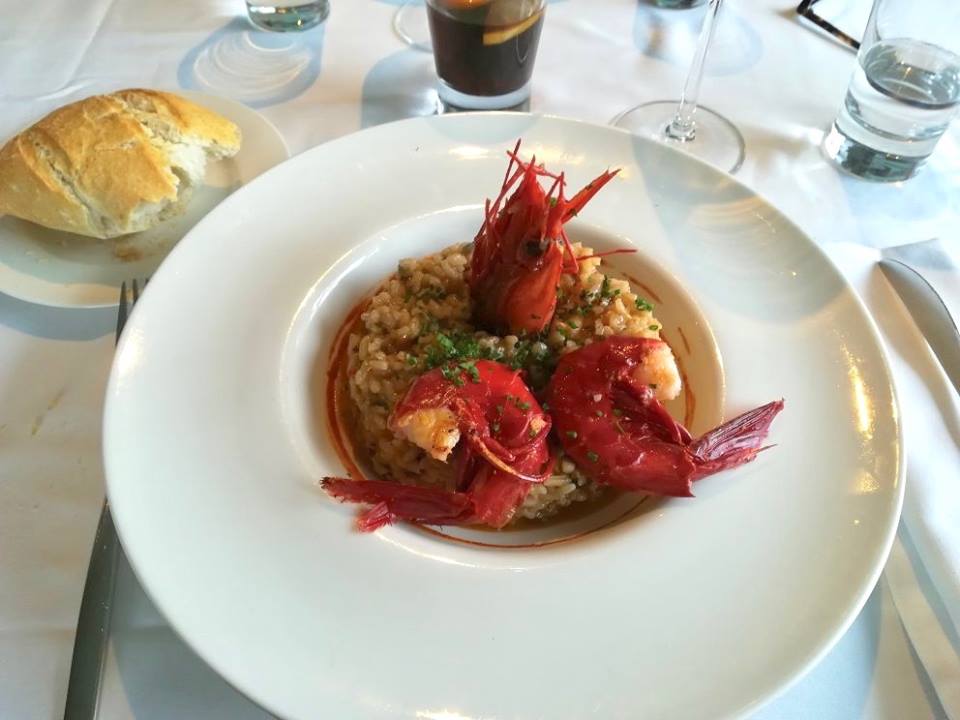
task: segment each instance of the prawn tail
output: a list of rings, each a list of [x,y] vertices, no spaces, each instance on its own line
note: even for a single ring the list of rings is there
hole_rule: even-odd
[[[390,511],[389,504],[383,501],[362,512],[357,516],[356,523],[357,529],[362,532],[372,532],[384,526],[393,524],[398,518],[395,514]]]
[[[429,488],[405,485],[396,482],[325,477],[321,481],[321,485],[328,494],[340,501],[358,503],[373,506],[360,514],[357,519],[357,529],[363,532],[370,532],[399,520],[439,525],[457,525],[468,524],[474,520],[473,502],[465,493],[450,492],[440,488]]]
[[[782,399],[759,407],[742,414],[706,433],[692,442],[688,449],[693,456],[697,469],[695,475],[696,479],[727,469],[732,468],[753,460],[758,453],[770,447],[763,444],[773,420],[785,406]]]

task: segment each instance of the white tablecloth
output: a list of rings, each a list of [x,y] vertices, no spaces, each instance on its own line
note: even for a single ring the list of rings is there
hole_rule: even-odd
[[[0,139],[67,100],[126,85],[227,91],[253,104],[280,129],[293,153],[369,125],[431,111],[434,101],[432,56],[405,47],[390,30],[395,1],[335,0],[326,26],[298,37],[275,57],[299,64],[278,69],[269,84],[231,75],[222,53],[241,53],[243,0],[0,0]],[[0,296],[0,719],[56,718],[62,714],[73,636],[86,567],[103,491],[100,437],[102,398],[112,353],[114,310],[78,311],[43,308]],[[906,183],[878,186],[840,175],[822,159],[817,144],[843,97],[854,55],[796,21],[791,0],[728,0],[709,63],[702,101],[732,118],[747,139],[747,159],[738,177],[767,197],[848,268],[864,268],[849,258],[851,249],[889,246],[957,232],[960,215],[960,154],[954,127],[920,176]],[[625,106],[678,94],[702,11],[659,11],[635,0],[559,0],[551,3],[536,68],[531,110],[605,123]],[[860,617],[834,650],[800,683],[755,716],[764,720],[792,718],[940,718],[944,715],[882,580]],[[113,653],[103,718],[260,717],[179,644],[133,588],[129,605],[144,608],[152,631],[138,636],[135,652]]]

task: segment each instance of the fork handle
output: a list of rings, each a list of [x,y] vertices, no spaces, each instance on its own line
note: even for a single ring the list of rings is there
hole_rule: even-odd
[[[108,504],[105,499],[101,512],[87,571],[74,644],[64,714],[64,720],[95,720],[98,709],[103,671],[107,647],[119,556],[121,549]],[[133,303],[128,303],[126,282],[121,283],[116,330],[116,341],[118,344],[127,320],[129,309],[139,300],[140,290],[137,280],[133,278],[131,285]]]

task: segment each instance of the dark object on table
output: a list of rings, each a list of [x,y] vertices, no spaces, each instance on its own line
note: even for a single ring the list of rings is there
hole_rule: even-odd
[[[71,662],[64,716],[64,720],[94,720],[97,715],[100,685],[106,654],[118,562],[121,549],[108,504],[105,500],[101,513],[90,558],[79,615]],[[121,285],[116,332],[116,342],[120,338],[130,312],[140,296],[140,287],[136,279],[131,282],[132,302],[128,303],[127,283]],[[144,280],[144,290],[148,281]]]
[[[827,20],[823,18],[815,12],[814,7],[821,0],[803,0],[796,9],[797,13],[811,22],[843,44],[855,50],[859,50],[860,46],[860,42],[844,32]]]

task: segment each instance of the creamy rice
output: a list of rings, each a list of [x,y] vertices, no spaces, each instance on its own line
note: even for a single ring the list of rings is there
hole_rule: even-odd
[[[357,331],[350,335],[347,358],[348,388],[352,404],[355,453],[369,463],[379,477],[409,483],[453,488],[454,467],[429,457],[424,451],[387,428],[389,414],[417,376],[426,371],[430,350],[437,347],[438,335],[471,335],[484,347],[501,349],[505,360],[530,358],[529,376],[534,385],[545,380],[554,358],[600,338],[614,335],[658,338],[660,326],[647,302],[625,280],[605,276],[598,258],[581,259],[579,275],[562,275],[556,312],[549,329],[536,338],[497,337],[476,329],[471,322],[471,302],[466,279],[471,245],[455,245],[427,257],[400,261],[398,271],[383,281],[360,318]],[[596,497],[601,491],[566,457],[560,456],[554,475],[541,485],[534,485],[516,516],[535,519],[548,517],[567,505]],[[592,249],[574,243],[574,251],[580,259],[592,255]]]

